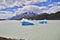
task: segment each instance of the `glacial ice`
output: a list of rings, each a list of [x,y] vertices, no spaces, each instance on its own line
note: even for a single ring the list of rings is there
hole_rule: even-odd
[[[21,21],[22,26],[30,25],[34,25],[33,21],[26,19],[23,18]]]

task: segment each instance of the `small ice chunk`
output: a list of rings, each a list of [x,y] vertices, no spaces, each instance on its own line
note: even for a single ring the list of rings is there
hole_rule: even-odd
[[[47,22],[47,20],[45,18],[44,20],[40,20],[39,23],[42,24],[46,24]]]

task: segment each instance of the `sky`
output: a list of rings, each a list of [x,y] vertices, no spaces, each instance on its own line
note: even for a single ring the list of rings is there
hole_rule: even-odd
[[[33,0],[33,1],[32,0],[27,0],[33,2],[29,4],[29,3],[26,3],[30,5],[31,4],[31,5],[40,6],[41,7],[42,6],[51,7],[47,5],[52,4],[55,2],[56,3],[56,2],[60,2],[60,0],[39,0],[37,1],[37,0]],[[19,7],[17,6],[18,4],[13,6],[13,7],[6,7],[6,8],[2,8],[2,9],[0,9],[0,11],[10,11],[10,12],[14,12],[14,10],[12,9],[23,8],[19,5]],[[7,3],[11,3],[8,0]],[[27,6],[26,4],[23,4]],[[15,1],[13,0],[13,2]],[[60,4],[58,4],[60,6]],[[35,2],[36,1],[36,2]],[[39,2],[38,2],[39,1]],[[23,3],[23,2],[22,2]],[[9,5],[8,6],[9,6]],[[12,6],[12,5],[11,6]]]
[[[60,0],[48,0],[45,2],[38,2],[33,5],[40,6],[48,6],[50,4],[55,3],[53,2],[57,3],[55,2],[60,2]]]
[[[26,11],[28,12],[28,11],[32,11],[35,12],[39,14],[39,13],[42,13],[42,12],[47,12],[47,13],[54,13],[58,11],[60,11],[60,0],[12,0],[11,1],[9,0],[8,2],[7,0],[4,1],[0,0],[1,3],[0,3],[0,16],[2,15],[3,17],[0,17],[0,18],[4,18],[4,17],[6,18],[10,16],[16,16],[16,14],[20,14]],[[6,16],[9,13],[9,16]],[[5,12],[5,15],[3,14]],[[11,13],[13,13],[11,14]],[[11,3],[11,4],[10,4]],[[12,15],[13,14],[13,15]]]

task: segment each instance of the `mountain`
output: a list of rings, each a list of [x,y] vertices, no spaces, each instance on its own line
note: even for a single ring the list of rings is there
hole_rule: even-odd
[[[28,19],[37,20],[45,19],[50,20],[60,20],[60,10],[59,12],[48,14],[50,13],[43,13],[38,15],[30,16],[25,16],[24,18]],[[16,19],[19,20],[23,18],[21,18]]]
[[[14,20],[20,18],[29,17],[41,14],[44,10],[47,10],[46,7],[41,7],[30,5],[28,6],[26,6],[22,8],[17,12],[19,13],[16,13],[16,15],[10,18],[7,19]]]
[[[24,6],[24,7],[19,9],[13,13],[8,13],[10,12],[3,14],[4,15],[0,17],[0,19],[5,18],[3,19],[10,20],[16,20],[17,19],[28,18],[26,17],[34,19],[32,17],[36,16],[39,15],[37,16],[42,15],[43,13],[44,17],[46,14],[52,14],[57,12],[60,11],[60,6],[54,6],[52,4],[48,6],[52,6],[53,7],[49,8],[45,6],[42,6],[40,7],[32,5]],[[11,9],[19,8],[17,5],[16,7],[15,7]],[[10,10],[9,7],[8,9]],[[10,15],[9,16],[9,14],[10,14]],[[38,17],[38,18],[39,18],[40,17]],[[44,15],[44,14],[45,14],[45,15]]]
[[[0,37],[0,40],[23,40],[21,39],[13,39],[4,37]]]
[[[20,18],[21,19],[27,17],[31,17],[32,16],[39,15],[33,12],[26,12],[24,13],[19,14],[21,15],[17,15],[11,18],[8,19],[13,20],[15,20]]]

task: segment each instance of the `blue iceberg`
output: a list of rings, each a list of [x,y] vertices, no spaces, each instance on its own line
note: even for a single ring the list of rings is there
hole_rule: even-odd
[[[21,21],[22,26],[33,25],[34,25],[33,21],[26,19],[23,18]]]
[[[45,18],[44,20],[40,20],[39,23],[42,24],[46,24],[47,22],[47,20]]]

